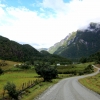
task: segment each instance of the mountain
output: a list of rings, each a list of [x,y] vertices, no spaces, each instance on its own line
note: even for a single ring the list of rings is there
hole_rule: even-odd
[[[76,32],[73,32],[72,34],[70,32],[69,35],[65,37],[65,38],[60,41],[61,41],[53,45],[55,45],[49,48],[48,51],[49,53],[53,54],[54,52],[57,51],[59,48],[64,48],[65,46],[68,45],[71,41],[73,41],[73,39],[75,36],[76,35]],[[60,49],[60,50],[62,50]],[[61,51],[60,52],[61,52]]]
[[[53,55],[48,52],[49,51],[42,50],[39,52],[44,56],[50,56]]]
[[[47,51],[44,50],[40,51],[40,52],[43,57],[42,60],[46,62],[48,62],[48,61],[52,64],[58,63],[63,64],[61,63],[66,64],[71,64],[72,62],[72,61],[68,59],[55,54],[51,54]]]
[[[42,48],[38,49],[38,51],[42,51],[43,50],[47,51],[49,49],[45,48]]]
[[[72,59],[77,59],[82,57],[86,57],[96,52],[100,51],[100,23],[90,23],[88,27],[84,29],[80,29],[75,32],[74,32],[70,34],[64,39],[57,43],[53,46],[49,48],[49,52],[55,54],[59,55],[63,57],[66,57]]]
[[[30,59],[34,59],[33,58],[38,56],[38,57],[42,55],[36,50],[36,49],[31,46],[27,44],[22,45],[14,41],[8,39],[8,38],[1,36],[0,37],[0,59],[8,60],[19,61],[26,61]]]
[[[30,45],[28,44],[23,44],[23,45],[16,42],[8,39],[8,38],[1,36],[0,37],[0,59],[6,60],[17,61],[23,62],[28,61],[30,61],[33,65],[34,63],[34,61],[40,61],[51,62],[53,64],[56,62],[64,62],[71,63],[71,61],[65,58],[61,57],[57,55],[51,54],[48,52],[44,50],[40,51],[40,52]]]

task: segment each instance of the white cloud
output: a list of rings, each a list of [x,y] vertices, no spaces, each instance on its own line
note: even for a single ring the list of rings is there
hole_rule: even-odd
[[[99,14],[100,10],[100,0],[95,0],[97,1],[93,0],[72,0],[68,3],[64,3],[64,1],[62,0],[43,0],[42,6],[45,8],[50,8],[54,10],[56,13],[57,11],[58,16],[61,15],[66,16],[66,18],[69,22],[69,19],[72,24],[73,22],[78,24],[80,27],[80,23],[84,23],[94,21],[98,21],[98,20],[100,17],[100,12]],[[60,12],[63,11],[63,14]]]
[[[0,17],[1,17],[5,14],[3,8],[4,7],[6,6],[4,4],[0,4]]]
[[[68,3],[64,3],[63,0],[43,0],[43,3],[41,3],[41,8],[39,9],[43,12],[38,17],[38,15],[37,11],[34,11],[34,12],[25,7],[13,8],[15,7],[0,6],[0,34],[7,37],[11,39],[19,42],[23,42],[31,44],[38,44],[40,45],[35,45],[33,46],[37,48],[42,47],[49,47],[51,46],[62,39],[71,32],[76,30],[81,27],[88,24],[90,22],[96,22],[100,21],[100,0],[72,0]],[[53,9],[56,13],[56,17],[53,17],[53,15],[50,15],[49,18],[46,18],[40,17],[45,15],[45,8],[49,8]]]
[[[43,0],[43,3],[40,4],[45,8],[50,8],[54,10],[56,12],[62,12],[63,10],[63,12],[67,10],[67,5],[69,4],[63,2],[65,1],[62,0]]]

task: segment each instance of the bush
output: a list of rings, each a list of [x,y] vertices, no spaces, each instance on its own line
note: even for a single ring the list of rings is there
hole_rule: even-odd
[[[4,87],[4,90],[7,90],[10,97],[15,98],[13,99],[18,100],[18,94],[19,94],[17,90],[16,91],[16,87],[15,84],[8,82],[7,83]]]
[[[94,70],[92,65],[88,65],[84,70],[84,73],[92,73]]]
[[[85,72],[81,71],[80,70],[79,75],[84,75],[84,73]]]
[[[4,61],[6,60],[4,60],[0,62],[0,66],[6,66],[8,64]]]

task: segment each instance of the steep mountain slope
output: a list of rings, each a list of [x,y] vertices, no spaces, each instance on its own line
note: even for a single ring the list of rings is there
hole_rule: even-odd
[[[50,53],[46,51],[42,51],[40,52],[35,49],[35,48],[28,44],[24,44],[22,45],[14,41],[9,40],[9,39],[2,36],[0,36],[0,59],[6,60],[19,61],[23,62],[28,61],[30,61],[33,65],[34,63],[34,61],[40,61],[51,62],[53,64],[56,62],[66,62],[71,63],[71,61],[65,58],[61,57],[57,55],[50,54]]]
[[[70,32],[68,36],[67,36],[59,42],[55,44],[53,45],[55,46],[50,47],[48,50],[48,52],[52,54],[57,50],[59,49],[60,53],[62,49],[63,48],[70,44],[71,40],[72,42],[75,36],[76,36],[76,32],[72,32],[71,34]]]
[[[48,61],[52,64],[56,63],[54,64],[58,63],[62,63],[60,64],[64,63],[68,64],[72,63],[72,61],[66,58],[59,56],[60,55],[51,54],[48,52],[44,50],[40,51],[40,52],[43,57],[42,60],[47,62]]]
[[[61,56],[73,59],[73,58],[76,59],[81,57],[85,57],[90,55],[94,53],[99,51],[100,49],[100,24],[98,23],[90,23],[89,27],[83,30],[78,30],[78,31],[73,33],[66,39],[65,43],[58,47],[57,46],[57,50],[54,50],[53,53],[56,54],[60,55]],[[52,53],[51,51],[53,50],[49,50],[50,53]],[[54,46],[53,48],[55,48]]]
[[[38,57],[42,55],[36,50],[36,49],[29,45],[28,44],[22,45],[14,41],[12,41],[7,38],[0,36],[0,59],[10,60],[17,61],[26,61],[30,59],[32,59],[37,56],[38,56]]]

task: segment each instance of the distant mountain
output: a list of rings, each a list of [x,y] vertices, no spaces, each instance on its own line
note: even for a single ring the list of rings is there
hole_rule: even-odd
[[[71,41],[73,41],[73,39],[76,36],[76,32],[73,32],[73,33],[69,33],[70,34],[60,41],[61,41],[53,45],[55,45],[49,48],[48,51],[50,53],[53,54],[55,51],[57,51],[59,48],[63,48],[70,44]],[[62,52],[60,51],[60,52]],[[60,49],[61,50],[61,49]]]
[[[38,49],[38,51],[42,51],[43,50],[47,51],[49,49],[45,48],[42,48]]]
[[[51,62],[53,64],[57,62],[66,62],[71,63],[71,61],[65,58],[61,57],[57,55],[50,54],[50,53],[44,50],[40,51],[40,52],[30,45],[28,44],[23,44],[23,45],[16,42],[8,39],[8,38],[1,36],[0,37],[0,59],[6,60],[17,61],[25,62],[26,61],[30,61],[33,65],[34,63],[34,61],[40,61]]]
[[[49,51],[42,50],[40,52],[43,56],[47,55],[45,56],[50,56],[53,55],[48,52]]]
[[[51,54],[47,51],[44,50],[40,51],[40,52],[43,57],[42,60],[47,62],[48,60],[51,64],[58,63],[62,63],[62,62],[67,64],[72,63],[71,60],[68,59],[55,54]]]
[[[96,52],[100,51],[100,24],[98,23],[90,23],[88,27],[86,29],[82,29],[78,30],[77,31],[70,34],[64,39],[57,43],[53,46],[49,48],[49,52],[55,54],[62,56],[62,57],[66,57],[72,59],[77,59],[81,57],[86,57]]]

